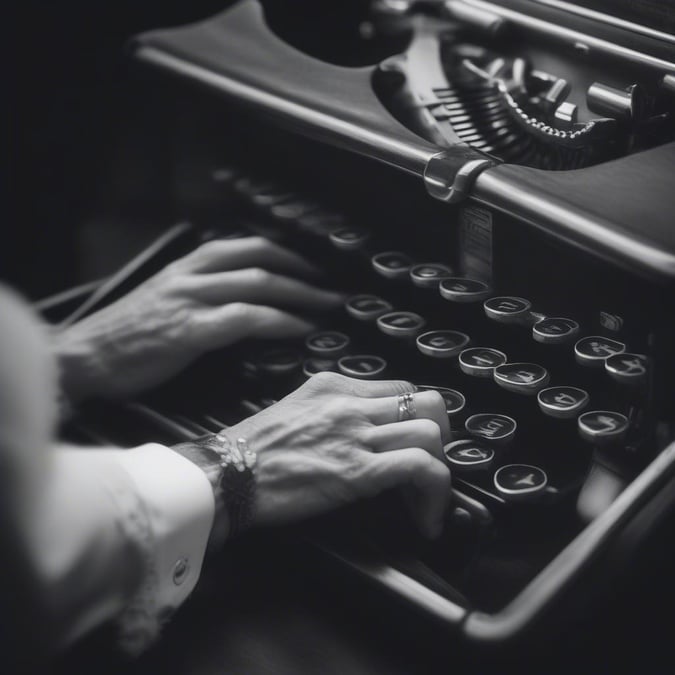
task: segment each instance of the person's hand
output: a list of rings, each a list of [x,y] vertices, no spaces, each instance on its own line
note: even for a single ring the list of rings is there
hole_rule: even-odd
[[[319,288],[301,279],[317,279],[319,271],[298,255],[259,236],[232,240],[213,240],[171,264],[123,298],[64,330],[55,332],[54,348],[62,370],[62,386],[71,399],[77,400],[92,395],[115,397],[128,395],[159,384],[178,372],[203,353],[231,344],[248,337],[283,338],[303,335],[316,327],[297,315],[298,311],[327,309],[337,306],[343,299],[340,294]]]
[[[450,430],[445,405],[437,391],[415,392],[416,419],[398,422],[398,395],[415,389],[411,384],[401,381],[361,381],[327,372],[315,375],[298,389],[274,405],[226,430],[231,441],[242,436],[257,454],[255,511],[253,525],[271,525],[310,517],[396,486],[407,487],[413,515],[421,531],[429,537],[437,537],[441,532],[450,495],[450,472],[441,460],[443,443],[450,440]]]

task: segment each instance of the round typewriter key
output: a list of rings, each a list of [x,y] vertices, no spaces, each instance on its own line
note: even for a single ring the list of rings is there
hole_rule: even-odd
[[[494,479],[494,486],[503,498],[516,500],[530,498],[540,494],[546,487],[548,481],[546,473],[541,469],[535,466],[522,464],[510,464],[502,467],[495,472]]]
[[[263,188],[251,193],[250,198],[253,204],[262,207],[266,207],[286,202],[292,200],[295,196],[294,194],[278,187],[270,186],[264,186]]]
[[[434,263],[425,263],[413,266],[410,270],[410,277],[413,283],[417,286],[425,288],[437,288],[441,279],[452,276],[453,272],[452,269],[445,265]]]
[[[550,379],[548,371],[544,368],[536,364],[528,363],[506,363],[495,368],[493,372],[494,379],[497,384],[503,388],[516,393],[532,395],[547,385]]]
[[[623,384],[641,384],[646,381],[649,364],[648,358],[644,355],[624,352],[620,354],[616,354],[607,358],[605,362],[605,368],[608,374],[615,380]]]
[[[549,416],[560,419],[568,419],[574,417],[587,406],[590,398],[588,393],[582,389],[568,386],[557,386],[541,390],[538,394],[538,404],[543,413]]]
[[[368,321],[374,321],[379,317],[387,313],[392,311],[393,307],[389,302],[377,296],[364,294],[353,296],[347,299],[345,306],[347,312],[353,317],[359,320]]]
[[[319,356],[329,356],[336,357],[346,349],[350,342],[350,338],[343,333],[336,331],[322,331],[309,335],[305,341],[305,345],[309,351]]]
[[[413,262],[406,254],[394,251],[389,251],[376,254],[372,257],[371,262],[374,269],[381,275],[389,279],[396,279],[407,278]]]
[[[603,368],[606,359],[613,355],[625,352],[626,346],[624,343],[601,336],[590,336],[580,339],[575,345],[575,357],[578,363],[585,366]]]
[[[305,214],[299,217],[297,223],[300,229],[313,234],[327,237],[331,232],[344,226],[344,217],[338,214],[328,212],[321,210],[317,210]]]
[[[447,460],[453,467],[459,470],[469,471],[483,469],[487,468],[492,462],[495,456],[494,450],[486,445],[478,441],[466,439],[450,442],[444,446],[444,453]]]
[[[316,357],[312,357],[305,360],[302,367],[303,373],[306,377],[310,377],[320,372],[333,371],[337,371],[337,362],[332,359]]]
[[[416,342],[418,350],[425,355],[437,358],[450,358],[455,356],[466,347],[470,340],[469,336],[458,331],[442,330],[427,332],[417,337]]]
[[[265,352],[258,358],[257,363],[260,369],[268,374],[275,375],[286,375],[298,370],[302,362],[300,354],[294,350],[286,349],[278,349]]]
[[[363,246],[370,236],[368,232],[360,228],[352,227],[345,227],[335,230],[329,234],[330,241],[339,249],[348,251],[357,250]]]
[[[448,416],[452,417],[457,415],[463,411],[466,405],[466,399],[462,393],[452,389],[427,385],[418,385],[417,389],[421,391],[428,390],[433,390],[438,392],[443,398]]]
[[[579,324],[572,319],[557,317],[545,318],[533,325],[532,332],[532,336],[535,341],[546,344],[560,344],[572,339],[579,333]]]
[[[374,379],[381,375],[387,366],[387,362],[380,357],[371,355],[357,355],[353,356],[346,356],[339,359],[338,364],[339,371],[343,374],[352,377],[362,379]]]
[[[477,436],[496,443],[507,443],[514,437],[517,426],[516,421],[512,418],[504,415],[493,413],[482,413],[473,415],[466,420],[465,425],[466,431],[473,436]]]
[[[629,426],[629,419],[623,414],[611,411],[590,411],[579,416],[578,421],[579,432],[583,438],[597,444],[607,444],[620,441],[625,437]]]
[[[319,209],[319,207],[316,203],[303,200],[296,200],[275,204],[270,207],[269,213],[277,219],[287,221],[294,221],[304,215]]]
[[[484,377],[489,378],[493,377],[494,368],[507,362],[507,356],[503,352],[490,348],[476,347],[463,350],[459,356],[459,364],[461,369],[465,374],[477,377]]]
[[[247,176],[243,176],[234,181],[233,186],[235,191],[240,194],[250,198],[257,193],[276,190],[277,186],[273,183],[269,182],[257,181]]]
[[[383,315],[377,318],[377,324],[379,329],[387,335],[395,337],[414,337],[423,329],[426,323],[424,318],[412,312],[398,311],[394,311]]]
[[[485,283],[474,279],[455,277],[449,277],[441,280],[439,287],[440,294],[445,299],[453,302],[464,303],[478,302],[486,299],[491,292],[491,288]]]
[[[487,299],[483,304],[484,310],[488,318],[503,323],[508,323],[519,322],[530,315],[531,303],[527,300],[523,298],[511,296],[500,296]]]

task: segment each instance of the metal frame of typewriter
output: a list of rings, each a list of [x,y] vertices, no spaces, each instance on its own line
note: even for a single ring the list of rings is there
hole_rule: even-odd
[[[263,113],[276,124],[324,143],[375,159],[421,178],[432,197],[451,203],[467,199],[514,216],[526,223],[671,291],[675,277],[675,238],[670,232],[675,204],[671,181],[675,167],[675,142],[584,170],[583,177],[565,171],[553,178],[536,169],[500,163],[460,144],[445,149],[424,140],[393,118],[372,90],[372,68],[345,68],[317,61],[288,46],[266,29],[260,5],[254,0],[245,0],[223,13],[215,22],[223,31],[203,33],[203,49],[195,53],[191,46],[200,26],[155,32],[138,37],[131,47],[134,57],[143,63],[202,86],[238,104]],[[478,642],[506,642],[534,623],[579,579],[603,550],[648,502],[675,482],[675,444],[664,449],[598,518],[593,521],[502,610],[492,615],[476,611],[443,597],[399,571],[373,561],[346,556],[326,543],[319,544],[350,566]],[[470,12],[477,9],[493,17],[547,30],[558,38],[584,44],[588,50],[612,50],[637,61],[647,60],[669,77],[675,76],[675,60],[658,59],[623,46],[608,39],[626,29],[625,22],[608,23],[605,39],[574,29],[557,28],[553,22],[482,0],[447,3],[451,10],[484,20],[486,16]],[[583,184],[614,185],[617,202],[609,214],[596,210]],[[660,202],[663,206],[650,228],[637,230],[634,201]],[[342,96],[351,95],[355,104],[345,107],[339,102]],[[581,10],[577,19],[590,22],[598,19]],[[636,172],[646,165],[652,167],[648,176]]]

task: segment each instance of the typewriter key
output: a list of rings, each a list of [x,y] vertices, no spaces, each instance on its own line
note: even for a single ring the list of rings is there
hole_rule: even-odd
[[[496,443],[506,443],[513,439],[517,426],[516,421],[512,418],[504,415],[493,413],[481,413],[473,415],[466,420],[465,424],[465,428],[468,433],[473,436],[477,436]]]
[[[588,405],[589,399],[589,394],[582,389],[568,386],[557,386],[541,390],[538,394],[538,404],[543,413],[549,416],[561,419],[567,419],[575,416]]]
[[[357,250],[361,248],[369,238],[370,234],[366,231],[360,228],[352,227],[345,227],[331,232],[329,236],[331,242],[338,248],[342,250],[349,251]]]
[[[494,479],[494,485],[497,490],[504,498],[514,500],[531,498],[543,492],[546,487],[548,481],[546,473],[541,469],[532,465],[518,464],[510,464],[502,467],[495,472]]]
[[[264,187],[251,193],[250,196],[251,202],[257,206],[263,207],[267,207],[286,202],[291,200],[296,196],[292,193],[279,187],[271,186],[264,186]]]
[[[448,266],[434,263],[426,263],[413,266],[410,270],[410,277],[412,281],[416,286],[424,288],[437,288],[442,279],[452,276],[453,272]]]
[[[503,388],[516,393],[532,395],[548,384],[550,378],[547,370],[540,365],[529,363],[507,363],[496,367],[493,372],[493,376],[496,383]]]
[[[387,335],[395,337],[414,337],[423,329],[426,323],[424,318],[412,312],[398,311],[394,311],[383,315],[377,318],[377,324],[379,329]]]
[[[294,221],[303,216],[319,209],[319,205],[313,202],[302,200],[295,200],[282,203],[278,203],[271,206],[269,213],[277,219],[285,221]]]
[[[373,379],[381,375],[387,366],[387,362],[380,357],[371,355],[358,355],[354,356],[345,356],[338,360],[338,368],[341,373],[350,377],[362,379]]]
[[[317,210],[304,214],[297,219],[297,224],[300,229],[306,232],[319,236],[323,236],[327,237],[331,232],[344,226],[344,217],[338,214],[321,210]]]
[[[466,439],[450,442],[444,446],[444,453],[447,460],[453,467],[459,470],[468,471],[483,469],[487,468],[492,462],[495,456],[494,450],[485,444],[478,441]]]
[[[335,357],[344,352],[350,343],[350,338],[343,333],[336,331],[321,331],[312,334],[307,337],[305,341],[305,345],[309,351],[319,356],[326,357]]]
[[[466,405],[466,401],[465,397],[461,392],[447,388],[428,385],[418,385],[417,389],[421,391],[428,390],[433,390],[438,392],[443,398],[448,416],[452,417],[457,415],[463,411]]]
[[[440,294],[445,299],[453,302],[466,303],[482,301],[488,297],[491,292],[490,288],[486,283],[473,279],[456,277],[452,277],[441,280],[439,287]]]
[[[581,339],[576,343],[574,348],[576,361],[581,365],[600,368],[604,366],[606,359],[613,355],[625,352],[626,346],[624,343],[601,336],[590,336]]]
[[[337,362],[332,359],[316,357],[312,357],[305,360],[302,367],[303,373],[306,377],[310,377],[320,372],[337,371]]]
[[[615,380],[623,384],[633,384],[638,385],[644,383],[647,378],[649,359],[644,355],[624,352],[620,354],[616,354],[606,359],[605,364],[605,368],[608,374]]]
[[[554,317],[556,318],[546,318],[533,325],[532,332],[532,336],[535,341],[546,344],[560,344],[572,339],[579,333],[579,325],[576,321],[566,318]]]
[[[364,321],[374,321],[379,317],[393,310],[392,305],[385,300],[377,296],[364,294],[353,296],[347,299],[345,306],[347,312],[354,318]]]
[[[465,374],[477,377],[493,377],[494,368],[507,362],[507,356],[503,352],[490,348],[476,347],[463,350],[459,356],[459,364],[461,369]]]
[[[461,352],[466,346],[470,340],[469,336],[461,332],[446,330],[440,330],[427,332],[417,337],[416,343],[419,351],[424,354],[436,358],[450,358],[455,356]]]
[[[374,269],[381,275],[389,279],[399,279],[408,277],[413,261],[404,253],[393,251],[389,251],[376,254],[372,257],[371,262]]]
[[[527,300],[523,298],[511,296],[501,296],[491,298],[485,301],[483,306],[487,317],[493,320],[503,323],[517,323],[530,316],[531,303]]]
[[[611,411],[590,411],[579,416],[578,421],[578,428],[582,437],[587,440],[597,444],[608,444],[621,441],[625,436],[628,430],[629,424],[628,418],[623,414]]]
[[[286,349],[278,349],[265,352],[257,359],[257,364],[259,368],[267,374],[277,376],[290,374],[298,370],[302,362],[300,354],[294,350]]]

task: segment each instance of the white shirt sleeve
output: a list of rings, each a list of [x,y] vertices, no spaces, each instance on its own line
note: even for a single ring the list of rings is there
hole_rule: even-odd
[[[122,647],[130,653],[138,653],[156,638],[164,621],[183,603],[198,581],[214,517],[215,506],[212,487],[204,472],[192,462],[168,448],[158,444],[147,444],[130,450],[68,448],[61,446],[53,453],[54,479],[48,500],[54,507],[40,542],[51,555],[44,557],[52,569],[51,578],[65,577],[64,570],[75,568],[77,558],[88,561],[84,566],[95,578],[102,552],[94,556],[86,552],[101,547],[102,532],[108,530],[107,541],[118,539],[121,544],[111,546],[111,551],[132,550],[141,555],[143,571],[141,585],[118,617]],[[71,621],[68,643],[114,613],[104,595],[91,593],[92,601]],[[117,564],[126,564],[122,554]]]

